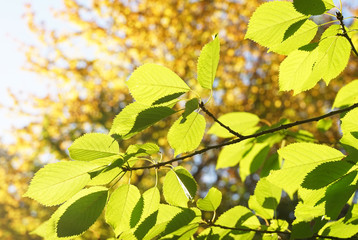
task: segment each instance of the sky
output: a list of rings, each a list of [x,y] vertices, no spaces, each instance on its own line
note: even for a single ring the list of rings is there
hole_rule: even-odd
[[[0,9],[0,97],[0,105],[7,107],[12,106],[12,100],[8,93],[9,88],[14,93],[21,96],[25,96],[28,94],[35,94],[39,96],[43,96],[49,91],[46,85],[41,80],[39,76],[22,69],[26,60],[24,52],[20,49],[21,43],[30,44],[36,43],[36,39],[35,35],[31,33],[27,26],[24,18],[22,17],[25,12],[25,6],[30,0],[14,0],[6,2]],[[11,136],[11,126],[20,127],[27,123],[24,119],[16,118],[15,114],[6,111],[0,107],[0,140],[7,143],[14,140]],[[62,0],[53,0],[49,1],[43,0],[31,0],[33,8],[37,17],[49,25],[55,25],[50,10],[52,8],[61,8]]]

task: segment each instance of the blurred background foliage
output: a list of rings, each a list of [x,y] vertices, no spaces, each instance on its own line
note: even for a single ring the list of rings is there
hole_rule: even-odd
[[[38,239],[29,233],[48,218],[55,208],[46,208],[29,199],[21,198],[33,174],[46,163],[69,159],[67,149],[75,139],[87,132],[102,132],[107,133],[113,119],[125,106],[133,101],[124,83],[132,71],[142,64],[150,62],[161,64],[173,70],[190,86],[203,96],[208,97],[210,93],[200,88],[196,81],[196,63],[202,46],[211,40],[211,36],[218,33],[221,40],[220,59],[213,96],[208,108],[217,116],[234,111],[243,111],[257,114],[262,119],[262,126],[273,124],[284,118],[294,121],[323,114],[330,110],[336,93],[344,84],[358,77],[356,57],[341,75],[328,86],[321,82],[310,91],[294,96],[289,92],[278,92],[278,68],[284,56],[268,53],[267,50],[244,38],[249,18],[262,0],[195,1],[155,0],[132,1],[116,0],[95,0],[89,1],[63,0],[63,9],[53,10],[53,15],[64,24],[62,28],[52,29],[44,23],[38,22],[30,4],[26,8],[25,16],[29,27],[37,37],[40,45],[24,45],[23,50],[27,58],[26,69],[46,79],[44,83],[53,86],[46,97],[29,96],[25,99],[17,94],[12,95],[15,107],[8,110],[31,116],[33,120],[23,128],[12,130],[17,144],[0,145],[0,239]],[[220,213],[237,204],[247,205],[249,195],[253,193],[255,185],[259,178],[257,174],[252,174],[246,179],[241,179],[239,169],[235,167],[216,171],[215,166],[219,150],[212,150],[183,163],[192,173],[198,182],[201,196],[205,195],[208,188],[215,185],[223,192],[223,203],[219,208]],[[169,149],[166,137],[168,129],[175,117],[160,123],[127,141],[121,143],[121,150],[134,143],[155,142],[162,148],[164,161],[170,159],[174,153]],[[333,118],[333,126],[327,131],[317,131],[315,124],[304,125],[292,130],[304,129],[312,133],[318,142],[336,146],[339,139],[338,118]],[[134,173],[131,181],[143,191],[154,185],[154,172],[147,170]],[[108,226],[99,220],[82,238],[87,239],[102,239],[113,234]],[[280,205],[278,215],[292,222],[293,203],[285,197]],[[205,135],[201,146],[211,145],[224,140]],[[330,21],[329,16],[314,18],[315,22]],[[208,123],[212,125],[212,120],[207,118]],[[351,9],[351,13],[357,13],[355,9]],[[287,142],[295,140],[288,138]],[[275,152],[275,147],[270,151]]]

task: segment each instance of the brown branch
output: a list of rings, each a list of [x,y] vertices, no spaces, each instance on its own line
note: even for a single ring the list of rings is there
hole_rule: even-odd
[[[291,235],[291,233],[286,231],[273,230],[269,230],[253,229],[247,228],[229,227],[225,226],[211,223],[205,223],[205,225],[212,227],[218,227],[224,229],[230,230],[234,230],[248,232],[265,233],[275,233],[280,234]],[[345,239],[347,238],[342,238],[330,236],[326,236],[316,234],[311,237],[317,237],[327,239],[339,240],[340,239]],[[352,239],[357,239],[357,237],[353,238],[349,238]]]
[[[210,117],[221,126],[227,130],[232,134],[239,138],[241,138],[244,136],[242,135],[237,132],[233,130],[228,126],[224,124],[214,116],[211,112],[206,109],[203,102],[200,102],[199,105],[202,110]]]
[[[341,36],[342,36],[346,38],[350,44],[353,52],[354,52],[357,57],[358,55],[358,53],[352,41],[347,32],[344,22],[343,23],[344,18],[341,12],[337,11],[336,14],[336,18],[339,20],[342,30],[343,33],[338,35]]]
[[[322,119],[346,112],[358,107],[358,103],[357,103],[349,107],[344,108],[316,117],[298,121],[292,123],[281,125],[277,127],[269,129],[256,133],[249,135],[242,136],[242,137],[227,141],[220,144],[209,146],[200,150],[195,151],[190,154],[176,158],[163,162],[147,166],[138,167],[134,167],[129,170],[147,169],[154,168],[158,168],[165,165],[178,161],[183,160],[208,151],[212,149],[217,149],[222,147],[240,142],[247,139],[256,138],[260,136],[276,132],[307,123],[318,121]],[[128,169],[123,169],[124,171],[128,171]]]

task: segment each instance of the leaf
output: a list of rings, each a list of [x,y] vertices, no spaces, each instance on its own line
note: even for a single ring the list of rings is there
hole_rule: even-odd
[[[46,206],[52,206],[60,204],[69,199],[85,186],[90,180],[90,175],[87,173],[102,167],[99,165],[91,162],[75,161],[62,161],[56,163],[48,164],[37,172],[33,178],[27,191],[24,195],[24,197],[28,197],[33,199]]]
[[[243,134],[252,128],[254,128],[260,120],[255,114],[244,112],[233,112],[231,113],[225,114],[219,117],[218,120],[222,122],[224,125],[228,126],[233,130],[241,134]],[[219,137],[226,138],[230,138],[235,136],[230,133],[230,132],[215,122],[210,129],[209,128],[208,134],[213,134]]]
[[[332,124],[332,120],[330,119],[322,119],[318,121],[316,127],[317,125],[317,129],[320,131],[325,132],[323,131],[327,131],[331,128]]]
[[[358,130],[358,110],[357,108],[348,112],[341,120],[342,122],[341,127],[343,134],[343,136],[341,140],[340,139],[341,143],[354,147],[354,148],[358,149],[358,139],[352,135],[353,132],[357,132]]]
[[[321,74],[321,76],[326,83],[329,84],[330,80],[336,77],[344,70],[348,63],[349,57],[350,57],[351,47],[347,39],[342,36],[336,35],[341,32],[341,27],[338,25],[333,25],[328,28],[325,31],[322,35],[317,49],[318,55],[313,71]]]
[[[217,169],[236,166],[247,153],[252,148],[253,144],[251,140],[245,140],[238,143],[226,146],[220,151],[217,162],[216,166],[216,170]]]
[[[352,237],[358,233],[358,225],[344,222],[343,218],[338,221],[332,221],[327,223],[320,229],[319,234],[319,235],[324,236],[336,237],[337,238],[344,239],[342,238],[348,239]],[[357,221],[357,218],[353,219]]]
[[[304,180],[302,184],[302,187],[309,189],[318,189],[326,186],[340,178],[348,172],[354,165],[355,164],[341,160],[339,161],[335,161],[323,163],[319,165],[305,176]]]
[[[280,201],[281,197],[282,189],[277,187],[276,186],[271,184],[266,178],[261,178],[257,184],[255,188],[254,196],[255,194],[257,201],[260,205],[261,205],[266,208],[272,209],[276,209]]]
[[[185,168],[179,166],[170,171],[167,173],[163,183],[163,194],[166,202],[172,205],[183,207],[187,207],[187,202],[195,197],[197,189],[197,184],[193,177]]]
[[[296,10],[301,13],[307,15],[320,15],[327,11],[328,10],[323,0],[293,0],[293,4]]]
[[[163,204],[160,204],[159,209],[156,225],[150,229],[143,239],[144,240],[149,240],[154,239],[160,237],[164,237],[165,235],[172,234],[181,229],[187,227],[190,223],[199,222],[201,217],[200,212],[195,211],[192,209],[184,208],[180,208]]]
[[[176,120],[169,130],[167,138],[170,145],[175,151],[174,156],[178,155],[182,153],[192,151],[198,147],[203,137],[205,130],[206,125],[205,118],[201,115],[196,112],[192,112],[185,120],[182,116],[177,120]]]
[[[123,159],[118,159],[120,160],[117,160],[111,164],[106,168],[95,173],[91,173],[91,179],[87,184],[87,186],[102,185],[107,185],[117,177],[119,176],[121,172],[123,172],[122,168],[120,167],[122,166],[124,162]]]
[[[112,156],[119,155],[119,146],[117,142],[111,137],[105,134],[97,133],[88,133],[77,139],[74,142],[69,148],[69,152],[70,156],[73,160],[88,161]]]
[[[221,214],[215,224],[233,228],[238,228],[259,229],[261,226],[259,221],[257,218],[250,210],[243,206],[236,206]],[[239,236],[243,239],[251,239],[255,234],[255,232],[251,232],[234,230],[229,230],[213,227],[213,234],[218,234],[221,236],[228,234],[228,238],[230,236],[240,237]]]
[[[317,48],[312,49],[315,45],[310,45],[313,46],[309,51],[300,50],[296,50],[290,53],[286,59],[280,64],[279,73],[279,79],[280,91],[285,91],[294,90],[294,95],[311,88],[320,80],[319,74],[317,72],[313,73],[313,67],[318,57],[318,52]]]
[[[170,95],[177,94],[183,94],[189,91],[190,89],[187,85],[179,76],[169,69],[163,66],[150,63],[148,63],[141,66],[132,73],[127,83],[127,84],[132,95],[137,102],[146,104],[150,105],[157,100]]]
[[[128,139],[134,135],[150,126],[176,112],[172,109],[164,106],[152,106],[152,107],[135,102],[128,105],[118,114],[114,120],[109,134],[113,136],[118,136],[124,139]]]
[[[132,228],[131,223],[132,214],[141,198],[139,191],[135,186],[128,184],[119,187],[112,193],[108,202],[105,217],[107,223],[113,228],[116,235],[117,236],[123,232]]]
[[[206,211],[215,211],[219,206],[221,202],[222,198],[222,193],[217,189],[213,187],[211,188],[210,188],[206,196],[202,199],[198,199],[197,203],[197,207],[201,210]]]
[[[320,145],[312,143],[295,143],[287,146],[283,148],[278,151],[279,155],[284,158],[283,168],[279,170],[271,171],[270,175],[267,178],[270,182],[282,188],[292,197],[299,187],[303,181],[306,174],[311,171],[317,166],[322,163],[332,161],[336,161],[341,159],[345,156],[341,152],[337,150],[324,145]]]
[[[207,44],[203,47],[198,60],[197,70],[198,76],[198,81],[202,87],[208,89],[212,89],[213,84],[215,77],[218,64],[219,60],[220,48],[220,42],[218,36],[216,35],[214,39],[214,40]]]
[[[239,172],[241,180],[245,181],[246,177],[251,174],[257,171],[262,164],[265,160],[270,149],[270,147],[265,143],[255,143],[253,146],[245,155],[241,160],[239,164],[240,164]]]
[[[332,219],[336,219],[344,206],[356,190],[356,181],[355,179],[357,175],[357,171],[353,171],[346,175],[336,182],[327,188],[326,195],[326,199],[325,197],[326,202],[325,207],[326,211],[326,215],[330,217]]]
[[[105,206],[107,199],[108,193],[108,189],[103,187],[93,187],[88,189],[81,193],[81,198],[77,197],[73,199],[70,199],[71,203],[60,217],[57,223],[57,235],[60,237],[71,237],[82,234],[84,232],[95,222],[102,212]]]
[[[286,55],[303,46],[310,43],[310,41],[314,38],[316,34],[318,29],[318,25],[311,20],[307,19],[303,19],[296,22],[291,25],[285,32],[284,36],[283,41],[272,46],[269,50],[276,53]]]
[[[308,17],[298,12],[294,9],[293,4],[289,2],[279,1],[275,1],[273,2],[268,2],[261,5],[257,8],[250,19],[248,26],[248,30],[245,36],[245,39],[250,39],[258,43],[263,46],[267,47],[273,51],[275,50],[271,48],[280,43],[284,40],[285,33],[290,26],[295,23]],[[299,39],[306,36],[300,34]],[[301,46],[304,45],[307,40],[303,41]]]
[[[153,143],[147,143],[143,144],[137,144],[131,145],[127,148],[126,153],[126,155],[134,156],[138,157],[139,156],[146,156],[158,153],[160,150],[159,146]]]
[[[335,108],[339,108],[351,105],[358,102],[358,80],[353,80],[353,81],[342,87],[337,94],[333,104],[332,108],[337,107]]]
[[[272,219],[274,215],[275,211],[272,209],[265,208],[260,204],[259,204],[255,195],[251,195],[248,202],[248,207],[254,211],[256,215],[260,216],[261,218],[268,219]]]
[[[183,114],[182,113],[183,119],[185,119],[194,111],[199,107],[199,100],[198,98],[194,98],[192,99],[187,102],[186,102],[185,106],[185,110]]]

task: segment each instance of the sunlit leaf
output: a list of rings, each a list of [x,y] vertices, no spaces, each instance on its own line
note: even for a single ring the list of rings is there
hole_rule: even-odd
[[[327,11],[328,10],[334,7],[332,0],[294,0],[293,3],[294,6],[297,11],[306,15],[320,15]],[[333,5],[333,7],[329,7],[330,5]]]
[[[351,134],[358,131],[358,110],[357,108],[348,112],[341,120],[342,121],[341,128],[343,133],[343,137],[340,141],[344,144],[351,146],[357,149],[358,149],[358,139],[354,136]]]
[[[193,112],[185,118],[181,117],[177,120],[175,122],[171,127],[168,133],[168,141],[170,145],[175,151],[174,156],[182,153],[192,151],[198,147],[203,137],[205,131],[206,123],[205,118],[200,114]]]
[[[102,166],[90,162],[78,161],[63,161],[60,162],[49,164],[37,172],[33,178],[27,191],[24,195],[25,197],[29,197],[44,205],[49,206],[57,205],[62,203],[70,198],[85,186],[90,180],[90,176],[88,173]]]
[[[182,115],[185,120],[187,117],[188,116],[199,107],[199,100],[198,98],[194,98],[192,99],[187,102],[186,101],[184,113]]]
[[[219,117],[218,120],[222,122],[224,125],[228,126],[233,130],[241,134],[243,134],[252,128],[254,128],[260,120],[255,114],[244,112],[233,112],[231,113],[225,114]],[[208,134],[212,134],[225,138],[229,138],[234,136],[227,130],[215,122],[210,129],[209,128]]]
[[[195,197],[197,189],[197,185],[192,175],[184,168],[179,166],[175,168],[167,173],[163,183],[163,194],[166,201],[167,202],[172,205],[184,207],[187,207],[187,202]]]
[[[197,203],[197,207],[201,210],[206,211],[215,211],[219,206],[221,202],[222,198],[222,193],[217,189],[213,187],[211,188],[210,188],[206,196],[202,199],[198,199]]]
[[[119,187],[112,193],[109,200],[107,205],[105,218],[107,223],[113,228],[117,236],[123,232],[127,230],[132,228],[131,222],[132,214],[136,206],[141,198],[139,191],[135,186],[128,184]]]
[[[220,42],[218,36],[216,35],[214,39],[214,40],[207,44],[203,47],[198,60],[197,71],[198,77],[198,81],[203,88],[212,89],[213,84],[219,60],[220,48]]]
[[[354,80],[349,83],[341,88],[337,94],[333,104],[332,108],[336,107],[338,108],[351,105],[358,102],[358,80]]]
[[[157,100],[170,95],[184,93],[188,92],[190,89],[187,85],[179,76],[169,69],[160,65],[149,63],[143,65],[134,71],[127,82],[127,84],[132,95],[137,102],[143,103],[149,105]]]
[[[226,146],[221,150],[217,161],[216,168],[217,169],[236,166],[243,158],[251,148],[252,148],[253,144],[250,140],[245,140],[238,143]]]
[[[263,46],[267,47],[272,51],[271,47],[281,43],[284,39],[284,36],[287,29],[293,24],[308,17],[300,13],[295,10],[292,3],[284,1],[274,1],[272,2],[268,2],[263,4],[257,8],[250,19],[247,32],[245,37],[254,41],[258,43]],[[305,38],[304,34],[300,36]],[[304,40],[301,46],[305,44]]]
[[[73,143],[68,150],[71,158],[75,160],[90,161],[96,159],[108,157],[119,154],[119,146],[117,142],[113,138],[106,134],[96,133],[88,133],[77,139]]]
[[[103,187],[93,187],[82,191],[81,196],[74,199],[70,199],[71,204],[67,207],[63,214],[59,218],[57,225],[57,235],[60,237],[70,237],[82,234],[85,231],[95,222],[102,212],[105,206],[107,199],[108,193],[108,189]]]
[[[336,161],[341,159],[345,156],[341,152],[333,148],[324,145],[320,145],[312,143],[295,143],[287,146],[283,148],[278,151],[280,155],[284,160],[283,168],[279,170],[271,171],[270,175],[267,178],[270,182],[282,188],[292,197],[299,187],[303,181],[306,174],[311,171],[317,166],[322,163],[332,161]]]

